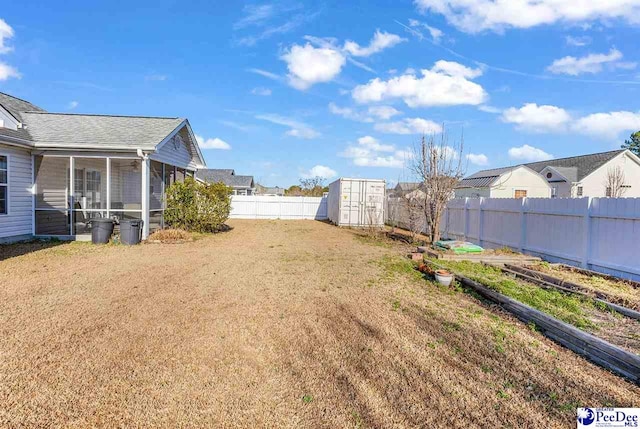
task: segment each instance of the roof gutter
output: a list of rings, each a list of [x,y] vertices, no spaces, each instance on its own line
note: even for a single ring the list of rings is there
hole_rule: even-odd
[[[0,143],[1,143],[14,146],[25,146],[28,148],[34,148],[33,142],[23,139],[4,135],[0,135]]]

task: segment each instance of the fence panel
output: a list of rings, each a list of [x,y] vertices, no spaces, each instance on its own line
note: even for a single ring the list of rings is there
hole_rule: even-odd
[[[450,200],[441,222],[441,232],[444,237],[467,240],[488,248],[509,247],[526,253],[538,255],[552,262],[562,262],[640,281],[640,265],[637,261],[640,253],[640,198],[594,198],[566,199],[536,198],[530,199],[471,198]],[[408,225],[408,212],[401,199],[397,199],[392,203],[398,206],[398,226]]]
[[[244,196],[234,195],[231,202],[232,204],[230,218],[241,219],[307,219],[324,220],[328,219],[327,204],[327,198],[313,197],[262,196],[258,195]]]

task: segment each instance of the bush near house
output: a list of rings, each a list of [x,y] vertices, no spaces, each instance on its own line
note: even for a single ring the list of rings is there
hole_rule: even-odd
[[[215,232],[219,230],[229,217],[231,206],[231,197],[232,189],[222,183],[209,184],[198,182],[192,178],[188,178],[183,182],[176,182],[169,187],[166,194],[167,202],[167,208],[165,212],[165,222],[172,227],[198,232]]]

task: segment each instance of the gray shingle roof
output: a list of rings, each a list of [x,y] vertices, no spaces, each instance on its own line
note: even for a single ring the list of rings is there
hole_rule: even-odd
[[[580,181],[616,156],[625,151],[625,149],[619,149],[619,150],[565,158],[555,159],[526,164],[530,168],[539,173],[546,167],[549,166],[556,168],[573,168],[577,169],[576,180],[573,181]]]
[[[221,182],[231,187],[238,188],[253,188],[254,184],[253,176],[236,175],[233,169],[203,169],[197,171],[197,177],[209,183],[216,183]]]
[[[414,190],[420,187],[421,183],[415,182],[399,182],[396,186],[395,190],[408,191]]]
[[[32,111],[45,112],[40,107],[36,106],[31,103],[13,96],[0,92],[0,104],[12,116],[19,122],[24,122],[23,117],[23,113],[27,111]],[[32,140],[31,136],[26,128],[21,128],[17,130],[13,130],[1,127],[0,128],[0,135],[30,141]]]
[[[45,112],[43,109],[29,102],[7,94],[0,92],[0,104],[16,119],[20,122],[23,122],[22,115],[23,112],[32,111]]]
[[[552,167],[571,182],[579,182],[616,156],[625,151],[625,149],[621,149],[613,151],[542,161],[524,164],[523,165],[539,173],[541,173],[547,166]],[[519,165],[507,167],[485,170],[480,171],[463,179],[458,186],[458,188],[463,188],[467,187],[480,188],[489,186],[494,180],[502,174],[518,167]]]
[[[104,149],[133,149],[137,148],[152,150],[185,120],[181,118],[143,117],[127,116],[70,114],[35,112],[26,112],[22,114],[28,131],[36,147],[81,148]]]

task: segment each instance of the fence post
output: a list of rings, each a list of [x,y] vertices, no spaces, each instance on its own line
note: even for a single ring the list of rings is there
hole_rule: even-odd
[[[589,268],[590,249],[591,241],[591,216],[592,198],[587,196],[587,203],[584,211],[583,218],[583,246],[581,266],[586,269]]]
[[[520,231],[519,252],[523,254],[526,249],[526,237],[527,219],[527,215],[528,197],[522,198],[522,203],[520,209]]]
[[[478,218],[479,222],[478,227],[478,246],[482,246],[483,224],[483,216],[484,218],[483,210],[485,199],[484,197],[480,197],[478,207]]]
[[[463,211],[464,217],[463,241],[467,241],[468,234],[469,228],[469,206],[468,208],[469,199],[470,198],[466,197],[464,203],[464,213]]]

